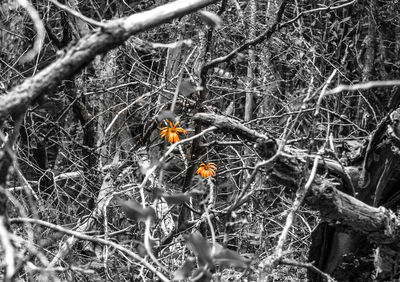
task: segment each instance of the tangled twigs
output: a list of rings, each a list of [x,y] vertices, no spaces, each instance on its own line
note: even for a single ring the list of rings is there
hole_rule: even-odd
[[[307,182],[304,187],[299,189],[296,194],[296,197],[286,219],[286,222],[278,241],[277,245],[273,254],[262,261],[259,265],[260,273],[260,277],[262,278],[267,275],[269,271],[279,264],[283,257],[283,247],[288,235],[290,229],[293,223],[296,213],[300,207],[310,187],[314,180],[317,171],[318,163],[321,157],[317,155],[314,160],[313,166],[309,177]]]
[[[305,268],[309,269],[317,273],[326,279],[327,282],[336,282],[336,280],[326,273],[322,271],[316,267],[311,263],[304,263],[293,260],[287,259],[281,259],[280,262],[281,264],[288,265]]]
[[[6,95],[2,95],[0,101],[0,121],[6,119],[9,114],[16,116],[22,115],[33,101],[45,93],[52,93],[52,90],[62,83],[62,81],[70,78],[78,73],[85,66],[94,59],[96,55],[104,53],[122,44],[133,35],[159,25],[173,19],[195,11],[218,1],[214,0],[182,0],[173,2],[163,5],[151,10],[135,14],[127,18],[118,19],[107,22],[107,31],[95,31],[82,38],[59,58],[47,67],[31,78],[27,79],[21,84],[9,91]]]
[[[79,232],[67,229],[57,225],[44,221],[36,219],[24,218],[14,218],[9,220],[12,223],[17,223],[21,222],[26,223],[38,224],[69,235],[76,237],[76,238],[101,244],[109,246],[114,248],[128,256],[132,258],[136,261],[142,264],[158,276],[161,280],[165,282],[170,281],[167,277],[160,272],[152,265],[135,253],[115,242],[92,236]]]

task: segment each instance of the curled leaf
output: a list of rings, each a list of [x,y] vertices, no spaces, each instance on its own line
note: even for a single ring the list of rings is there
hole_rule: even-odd
[[[190,200],[190,196],[188,194],[184,193],[175,193],[177,194],[173,194],[167,195],[169,194],[163,194],[163,197],[167,203],[168,204],[170,205],[175,204],[179,204],[187,202]]]
[[[212,250],[209,244],[203,236],[197,231],[196,231],[187,236],[186,241],[187,246],[198,256],[199,261],[199,265],[203,266],[203,265],[207,264],[212,265],[212,261],[211,252]]]
[[[229,267],[243,267],[243,268],[247,267],[248,263],[248,261],[239,254],[236,252],[223,247],[221,245],[217,244],[216,243],[216,247],[215,252],[213,257],[216,264]]]
[[[221,27],[223,22],[221,18],[216,14],[211,12],[205,11],[199,11],[199,13],[201,20],[211,27],[215,29],[219,28]]]
[[[155,218],[156,214],[153,208],[151,207],[147,207],[143,208],[139,203],[133,200],[129,200],[127,201],[120,199],[119,198],[118,202],[125,214],[127,218],[138,221],[145,221],[149,218]]]
[[[167,204],[171,205],[175,204],[179,204],[187,202],[190,200],[190,194],[188,193],[174,193],[172,194],[164,193],[163,190],[159,189],[160,188],[157,188],[153,189],[153,198],[156,199],[164,198],[167,203]]]

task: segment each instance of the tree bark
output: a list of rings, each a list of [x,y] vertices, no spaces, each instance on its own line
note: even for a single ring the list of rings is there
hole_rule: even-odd
[[[328,223],[320,228],[326,233],[315,239],[315,244],[319,244],[325,240],[327,245],[321,244],[319,248],[311,248],[319,254],[310,253],[320,268],[331,274],[336,271],[335,276],[341,281],[362,281],[365,277],[365,269],[371,272],[374,264],[380,277],[385,278],[390,277],[395,261],[396,251],[399,247],[399,239],[400,221],[392,210],[385,208],[395,206],[400,196],[397,192],[400,182],[400,176],[398,167],[400,142],[399,134],[400,108],[382,121],[372,137],[366,152],[362,170],[355,167],[343,167],[337,161],[326,159],[319,166],[328,170],[330,176],[336,178],[336,183],[327,179],[316,180],[308,196],[307,201],[311,208],[320,211],[321,216]],[[286,153],[277,158],[271,170],[271,178],[291,189],[296,188],[296,184],[302,178],[301,165],[306,163],[306,156],[299,151],[294,150],[288,145],[282,150]],[[278,144],[278,141],[254,131],[235,120],[227,117],[206,113],[198,113],[193,118],[209,125],[213,125],[223,132],[236,134],[252,142],[261,138],[272,144]],[[342,272],[339,267],[344,262],[344,256],[351,254],[360,256],[361,266]],[[371,258],[374,244],[379,247],[375,252],[377,261],[373,264]],[[276,154],[276,149],[271,145],[269,156]],[[323,281],[318,277],[314,276],[309,278],[314,281]],[[355,188],[356,196],[352,195]],[[356,252],[358,248],[362,253]],[[327,247],[327,251],[322,250]]]
[[[10,91],[7,94],[0,97],[0,120],[4,120],[8,115],[17,116],[23,114],[29,105],[37,98],[45,93],[49,93],[64,80],[70,78],[78,72],[87,64],[93,60],[96,55],[102,54],[116,47],[121,44],[131,36],[143,31],[164,23],[170,20],[188,14],[218,1],[216,0],[180,0],[156,8],[152,10],[136,14],[124,19],[119,19],[106,22],[106,27],[97,30],[79,40],[76,45],[67,50],[62,56],[32,78],[27,79],[21,84]]]
[[[0,96],[0,120],[1,124],[10,114],[16,120],[23,115],[30,105],[44,94],[51,94],[54,89],[61,84],[63,80],[67,80],[76,74],[85,66],[93,60],[96,55],[102,54],[116,47],[124,42],[131,36],[140,32],[162,24],[170,20],[190,13],[216,2],[218,0],[180,0],[156,8],[152,10],[136,14],[124,19],[119,19],[106,22],[101,29],[98,29],[80,39],[76,44],[66,51],[57,59],[52,63],[33,77],[27,79],[21,84],[14,88],[4,95]],[[10,153],[6,150],[1,151],[0,166],[1,177],[0,182],[1,188],[5,183],[11,161]],[[7,204],[7,198],[5,194],[0,191],[0,216],[6,216]]]

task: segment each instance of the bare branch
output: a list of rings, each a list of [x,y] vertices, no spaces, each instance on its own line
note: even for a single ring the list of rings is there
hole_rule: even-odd
[[[282,259],[281,262],[281,264],[294,266],[306,268],[311,270],[312,271],[317,273],[323,277],[329,282],[335,282],[336,280],[326,273],[322,271],[316,267],[311,263],[304,263],[289,259]]]
[[[210,124],[216,126],[218,129],[243,136],[245,138],[254,141],[260,138],[267,141],[271,141],[275,142],[271,137],[264,134],[262,134],[255,130],[250,129],[237,120],[223,116],[215,114],[203,113],[198,113],[193,117],[195,121],[200,121],[205,124]]]
[[[267,39],[271,37],[279,28],[279,24],[282,19],[283,13],[285,9],[286,5],[288,1],[287,0],[283,0],[277,14],[275,22],[272,27],[266,30],[259,35],[255,38],[251,40],[246,42],[226,55],[212,60],[204,65],[201,71],[202,75],[206,74],[208,70],[216,66],[221,63],[231,60],[238,53]]]
[[[307,14],[320,12],[323,11],[330,11],[340,9],[346,7],[355,3],[356,2],[358,1],[354,0],[350,1],[350,2],[335,6],[330,5],[325,7],[318,8],[300,12],[295,18],[290,20],[287,22],[283,23],[283,27],[284,26],[288,25],[296,21],[300,18]]]
[[[63,10],[80,19],[87,22],[88,23],[98,27],[103,27],[103,28],[107,27],[107,24],[105,23],[99,22],[90,18],[87,17],[80,13],[61,3],[55,0],[48,0],[58,7]]]
[[[326,91],[324,95],[329,95],[336,94],[340,93],[344,91],[354,91],[365,90],[373,88],[384,87],[391,87],[400,85],[400,80],[388,80],[384,81],[372,81],[350,85],[340,85],[331,90]]]
[[[335,184],[325,179],[314,185],[310,191],[310,196],[306,202],[313,208],[319,210],[323,218],[344,224],[350,226],[355,230],[369,235],[369,240],[379,244],[390,244],[399,241],[400,236],[399,231],[396,227],[400,224],[399,220],[393,212],[383,207],[372,207],[353,197],[335,189]]]
[[[135,253],[115,242],[92,236],[87,235],[83,233],[67,229],[57,225],[44,221],[38,219],[24,218],[14,218],[9,220],[12,223],[16,223],[23,222],[27,223],[38,224],[52,229],[75,237],[79,239],[93,242],[105,245],[110,246],[118,250],[132,258],[136,261],[142,264],[157,275],[161,280],[166,282],[170,280],[156,269],[155,267],[150,264],[144,259]]]
[[[315,157],[313,166],[306,184],[305,183],[304,188],[300,188],[296,193],[296,197],[291,207],[286,219],[285,225],[279,238],[277,245],[273,254],[269,256],[259,264],[260,271],[261,275],[267,274],[267,271],[275,267],[279,263],[282,258],[283,254],[283,247],[288,235],[290,229],[293,223],[296,213],[300,207],[313,182],[316,175],[319,159],[322,157],[318,156]]]
[[[33,77],[25,80],[24,82],[7,93],[7,94],[0,97],[0,120],[2,120],[10,114],[15,116],[24,113],[28,106],[37,98],[44,93],[49,92],[61,83],[61,81],[70,78],[92,60],[96,55],[104,53],[116,47],[121,44],[131,36],[143,31],[162,24],[170,20],[195,11],[213,3],[217,2],[217,0],[179,0],[156,8],[152,10],[133,15],[125,19],[119,19],[107,22],[107,28],[92,32],[80,40],[61,57]]]
[[[39,53],[43,45],[45,37],[45,28],[42,21],[41,20],[39,14],[33,6],[28,0],[18,0],[18,3],[26,10],[30,17],[33,23],[37,33],[33,46],[33,48],[26,53],[19,61],[20,63],[24,63],[33,60],[35,56]]]

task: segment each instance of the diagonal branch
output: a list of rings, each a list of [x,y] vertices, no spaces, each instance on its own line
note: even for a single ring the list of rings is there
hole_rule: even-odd
[[[233,50],[228,54],[224,56],[215,59],[209,62],[204,65],[201,71],[201,75],[202,77],[206,74],[208,70],[216,66],[221,63],[228,61],[234,58],[236,54],[252,46],[254,46],[271,37],[279,28],[279,23],[281,22],[285,8],[287,4],[288,0],[283,0],[277,14],[275,22],[271,27],[263,32],[255,38],[251,40],[247,41],[237,48]]]
[[[90,62],[97,55],[102,54],[116,47],[124,42],[131,36],[151,28],[162,24],[172,19],[177,18],[195,11],[218,1],[219,0],[179,0],[156,8],[152,10],[136,14],[124,19],[119,19],[107,22],[106,27],[95,31],[79,40],[75,45],[69,49],[59,58],[32,78],[27,79],[21,84],[10,91],[7,94],[0,97],[0,121],[4,120],[9,114],[16,116],[23,114],[29,105],[40,96],[45,93],[49,93],[64,80],[68,79],[74,75]]]
[[[220,115],[207,113],[198,113],[192,118],[196,121],[200,121],[205,124],[212,125],[216,126],[219,130],[228,131],[234,134],[237,134],[249,140],[254,141],[260,138],[266,141],[276,142],[272,137],[268,136],[269,135],[262,134],[255,130],[250,129],[237,120]]]
[[[112,241],[103,239],[98,237],[87,235],[84,232],[67,229],[59,225],[57,225],[44,221],[36,219],[26,218],[14,218],[9,221],[12,223],[20,223],[20,222],[24,223],[26,222],[43,226],[72,236],[71,238],[76,237],[78,239],[85,240],[109,246],[114,248],[124,254],[130,257],[141,264],[146,267],[150,270],[157,275],[160,280],[166,282],[171,281],[167,277],[160,272],[153,266],[144,259],[137,254],[126,248],[120,244],[116,243]]]
[[[333,183],[330,179],[321,179],[317,174],[316,179],[310,188],[306,201],[314,210],[318,210],[324,218],[336,222],[340,222],[350,227],[355,230],[365,234],[369,234],[369,239],[378,244],[392,244],[400,241],[400,221],[393,212],[383,207],[373,207],[339,190],[346,186],[351,179],[343,179],[346,175],[333,161],[329,160],[328,162],[318,162],[319,167],[325,166],[334,175],[344,181],[341,185]],[[194,116],[194,119],[213,126],[222,131],[237,134],[251,141],[261,138],[270,142],[276,142],[272,137],[270,138],[255,131],[245,126],[238,121],[227,117],[213,114],[203,113],[199,113]],[[286,178],[301,177],[301,170],[296,170],[302,162],[301,159],[306,156],[292,151],[293,155],[286,153],[282,153],[278,162],[274,165],[274,170],[278,169],[280,174],[277,178],[276,174],[271,175],[276,181],[290,188],[294,188],[289,185]],[[289,160],[299,159],[298,165],[287,165]],[[285,170],[281,169],[280,163],[285,163]],[[285,148],[284,151],[290,151]]]

